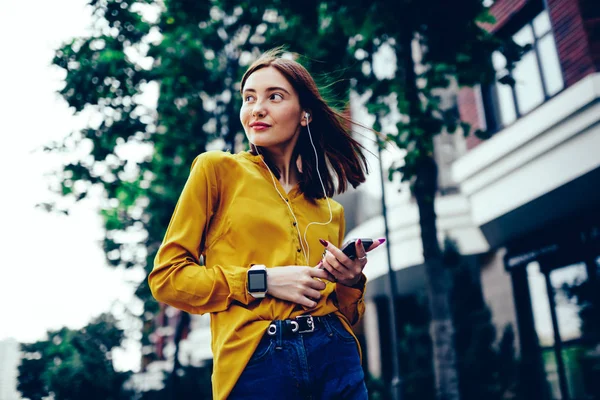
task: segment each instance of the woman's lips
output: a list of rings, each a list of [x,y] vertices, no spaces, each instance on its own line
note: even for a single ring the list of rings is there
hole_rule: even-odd
[[[270,125],[260,122],[253,122],[255,123],[251,123],[250,126],[252,128],[256,131],[260,131],[265,130],[268,128],[270,128]]]

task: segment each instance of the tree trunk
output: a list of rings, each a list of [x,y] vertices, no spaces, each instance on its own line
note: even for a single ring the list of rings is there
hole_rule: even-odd
[[[433,157],[426,157],[419,163],[415,187],[415,195],[419,210],[421,235],[426,273],[426,280],[431,318],[430,332],[433,342],[434,364],[437,398],[439,400],[456,400],[460,399],[456,361],[454,335],[454,329],[449,298],[452,282],[451,275],[448,269],[444,266],[437,236],[436,217],[434,206],[435,195],[437,190],[437,165]]]
[[[442,255],[437,236],[436,217],[434,205],[438,181],[438,168],[435,160],[428,150],[434,137],[437,132],[428,132],[424,126],[425,135],[414,138],[419,155],[416,165],[414,192],[419,210],[421,234],[423,249],[429,305],[431,317],[430,333],[433,343],[434,358],[433,362],[436,381],[436,396],[438,400],[460,400],[454,340],[454,329],[450,305],[451,275],[443,264]],[[400,46],[399,61],[403,67],[405,94],[409,107],[410,124],[414,127],[418,125],[422,114],[412,49],[414,34],[413,28],[408,23],[404,25],[399,42]]]

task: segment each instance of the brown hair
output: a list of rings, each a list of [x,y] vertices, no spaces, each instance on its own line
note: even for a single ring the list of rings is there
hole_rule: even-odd
[[[304,127],[295,148],[296,156],[300,156],[302,161],[302,174],[299,187],[308,199],[318,199],[326,196],[331,197],[336,193],[336,185],[334,181],[334,173],[337,178],[337,193],[344,193],[348,187],[348,183],[355,188],[365,180],[368,169],[366,159],[362,151],[364,147],[351,137],[351,130],[345,126],[359,125],[348,117],[330,107],[321,95],[316,83],[306,68],[296,61],[282,57],[283,50],[279,49],[274,49],[266,52],[251,65],[245,73],[241,81],[240,91],[242,92],[246,81],[251,74],[260,69],[270,67],[277,69],[289,82],[299,95],[300,106],[305,110],[309,111],[312,117],[310,128],[319,159],[320,172],[326,192],[324,195],[316,169],[316,163],[315,156],[306,127]],[[279,172],[265,155],[265,161],[279,179]],[[254,154],[258,153],[256,146],[251,143],[251,149]]]

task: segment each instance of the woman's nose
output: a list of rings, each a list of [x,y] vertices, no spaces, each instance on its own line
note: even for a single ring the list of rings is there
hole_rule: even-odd
[[[256,102],[252,110],[252,116],[257,117],[261,117],[261,118],[265,116],[267,112],[262,102]]]

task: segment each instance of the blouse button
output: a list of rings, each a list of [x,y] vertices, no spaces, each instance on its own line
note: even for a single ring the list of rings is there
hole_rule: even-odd
[[[297,248],[297,251],[298,253],[302,251],[301,250],[300,248]]]
[[[297,224],[294,220],[293,225],[294,226],[298,225]]]

